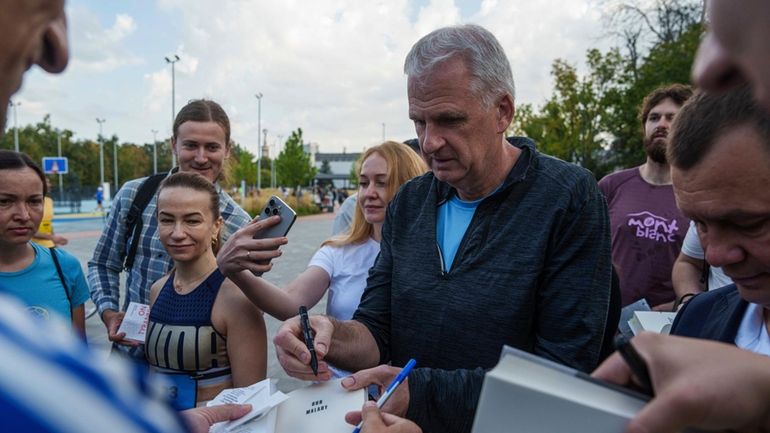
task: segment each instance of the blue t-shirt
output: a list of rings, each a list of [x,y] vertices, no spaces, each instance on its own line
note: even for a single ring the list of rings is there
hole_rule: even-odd
[[[0,291],[13,295],[27,305],[27,309],[34,314],[47,319],[54,313],[67,320],[70,320],[70,309],[83,304],[89,297],[89,290],[79,262],[74,256],[60,249],[56,251],[68,289],[72,303],[70,307],[67,295],[58,274],[49,249],[34,243],[30,243],[35,251],[35,258],[29,266],[19,271],[11,272],[0,272]]]
[[[479,204],[485,197],[472,201],[463,201],[456,194],[439,207],[436,229],[436,236],[442,256],[444,264],[444,271],[449,272],[459,246]]]

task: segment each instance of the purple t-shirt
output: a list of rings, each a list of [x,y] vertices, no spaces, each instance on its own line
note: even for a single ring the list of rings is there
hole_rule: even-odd
[[[646,182],[640,175],[639,166],[608,175],[599,182],[599,186],[607,201],[612,231],[612,252],[613,264],[618,274],[622,296],[622,305],[626,306],[644,297],[651,306],[669,302],[675,299],[671,278],[673,264],[678,255],[689,225],[689,219],[683,216],[677,207],[671,185],[653,185]]]

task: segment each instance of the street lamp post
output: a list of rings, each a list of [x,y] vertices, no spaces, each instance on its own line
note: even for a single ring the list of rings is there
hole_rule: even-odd
[[[263,129],[262,132],[263,130],[264,137],[263,135],[262,145],[265,146],[266,146],[267,140],[267,129]],[[261,173],[260,174],[261,176]]]
[[[158,170],[157,169],[157,136],[158,130],[154,129],[150,130],[153,134],[153,174],[157,174]]]
[[[261,102],[263,95],[261,92],[254,95],[258,100],[258,140],[257,163],[258,167],[257,178],[257,191],[259,192],[261,189],[261,159],[262,157],[261,152],[262,150],[260,140],[261,120]]]
[[[62,157],[61,142],[61,131],[57,128],[55,131],[57,135],[57,149],[58,157],[60,158]],[[61,172],[58,173],[59,198],[60,202],[64,200],[63,197],[63,180]]]
[[[20,151],[19,144],[19,140],[17,120],[17,108],[22,102],[16,102],[10,101],[9,104],[13,110],[14,122],[14,149],[17,153]]]
[[[278,148],[282,139],[282,135],[278,134],[277,137],[277,142],[274,142],[271,163],[271,187],[276,189],[277,185],[277,178],[275,170],[275,160],[278,154]]]
[[[100,186],[104,184],[104,163],[103,142],[103,136],[102,134],[103,130],[102,128],[103,124],[106,120],[102,118],[95,118],[99,125],[99,135],[98,139],[99,143],[100,167]]]
[[[116,139],[113,146],[113,151],[114,173],[114,188],[112,191],[113,196],[115,194],[114,193],[118,191],[119,187],[118,180],[118,152],[117,154],[118,143],[117,139]]]
[[[385,141],[386,133],[386,124],[384,123],[382,123],[382,139],[383,143]]]
[[[165,57],[167,63],[171,64],[172,78],[172,94],[171,107],[172,105],[171,114],[171,125],[173,125],[175,118],[175,63],[181,59],[178,55],[174,54],[173,56],[169,56]],[[172,150],[172,168],[176,166],[176,160]],[[170,146],[174,145],[173,144],[170,138]]]

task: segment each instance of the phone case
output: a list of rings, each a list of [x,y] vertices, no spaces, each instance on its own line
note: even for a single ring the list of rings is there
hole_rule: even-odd
[[[261,214],[260,215],[260,219],[265,219],[271,216],[279,215],[282,219],[277,225],[270,227],[254,236],[255,239],[263,239],[287,236],[286,235],[296,219],[296,214],[291,207],[276,196],[271,196]]]
[[[264,219],[276,215],[281,216],[281,220],[278,224],[256,234],[253,239],[265,239],[286,236],[291,227],[296,219],[296,214],[291,207],[276,196],[271,196],[261,214],[259,219]],[[252,272],[257,276],[261,276],[262,272]]]

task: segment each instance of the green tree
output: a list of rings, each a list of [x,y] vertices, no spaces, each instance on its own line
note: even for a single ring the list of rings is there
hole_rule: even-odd
[[[275,163],[279,184],[292,187],[297,185],[304,186],[309,185],[316,174],[316,168],[311,165],[309,155],[305,153],[303,148],[302,129],[298,128],[297,130],[292,132],[290,137],[286,141],[283,149],[276,159]]]
[[[517,110],[517,115],[509,130],[514,133],[526,135],[534,139],[542,151],[582,166],[593,171],[596,177],[600,178],[612,170],[641,164],[645,158],[642,143],[642,132],[638,111],[644,97],[655,88],[673,83],[687,83],[698,42],[703,32],[701,3],[690,0],[656,0],[651,8],[644,9],[630,0],[621,4],[612,21],[614,35],[620,35],[624,46],[602,53],[595,49],[588,50],[586,57],[587,72],[581,76],[575,67],[562,60],[555,60],[551,73],[554,79],[554,93],[541,108],[523,104]],[[645,52],[641,46],[642,41],[650,41],[650,48]]]
[[[322,174],[332,174],[331,166],[330,165],[329,161],[325,159],[325,160],[322,161],[321,167],[318,172]],[[330,180],[327,180],[323,181],[319,181],[319,185],[323,186],[332,184],[334,183]]]
[[[359,177],[361,162],[360,158],[352,164],[349,174],[349,181],[352,188],[358,188],[359,184]]]
[[[239,185],[243,179],[247,185],[252,185],[256,184],[257,165],[253,162],[254,156],[251,152],[237,145],[234,145],[231,157],[233,162],[231,168],[230,183]]]
[[[551,73],[554,79],[554,94],[537,113],[529,104],[519,107],[516,118],[511,128],[514,133],[521,133],[534,139],[541,151],[582,166],[596,173],[602,174],[607,171],[605,152],[608,142],[602,125],[607,112],[612,109],[612,104],[618,97],[616,77],[624,65],[618,50],[612,50],[604,54],[593,48],[587,52],[588,73],[580,78],[575,67],[562,60],[556,60],[553,64]]]

